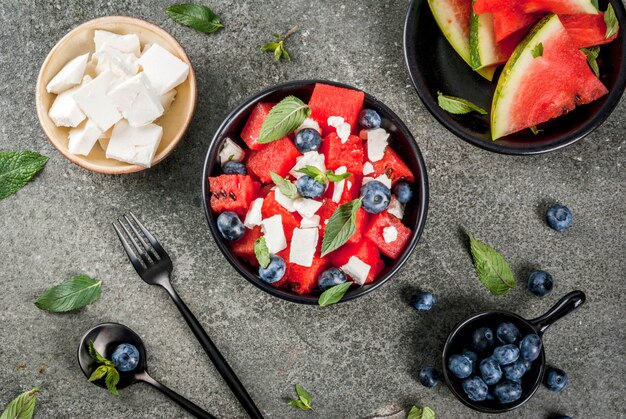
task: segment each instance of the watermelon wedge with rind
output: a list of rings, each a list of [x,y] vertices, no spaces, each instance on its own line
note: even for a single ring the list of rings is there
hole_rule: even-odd
[[[590,0],[519,0],[514,3],[520,11],[524,13],[529,13],[546,12],[560,14],[596,14],[599,12]],[[498,12],[507,10],[511,8],[511,0],[476,0],[474,6],[474,10],[477,14]]]
[[[476,14],[472,9],[470,20],[470,55],[471,65],[474,70],[482,69],[486,67],[495,66],[506,62],[508,58],[499,47],[495,38],[493,14]]]
[[[604,18],[604,12],[595,15],[589,14],[567,15],[559,16],[569,35],[571,36],[578,48],[585,48],[610,43],[617,37],[619,31],[609,38],[606,38],[607,27]]]
[[[581,105],[589,103],[607,94],[608,90],[593,73],[587,64],[586,57],[576,46],[556,14],[550,14],[541,20],[518,46],[504,68],[495,91],[491,113],[491,131],[493,140],[549,120],[564,114]],[[534,58],[533,51],[540,42],[543,47],[543,54]]]
[[[493,17],[493,23],[496,41],[500,42],[512,35],[521,31],[528,32],[532,26],[538,22],[544,15],[543,13],[533,14],[528,14],[513,8],[502,11],[492,13]]]

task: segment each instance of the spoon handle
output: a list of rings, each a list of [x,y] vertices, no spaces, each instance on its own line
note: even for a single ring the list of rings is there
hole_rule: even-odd
[[[218,371],[249,416],[254,419],[263,419],[263,416],[246,390],[226,360],[209,337],[199,322],[176,292],[169,281],[165,281],[162,285],[167,291],[201,345]]]
[[[216,419],[216,418],[192,402],[177,393],[153,378],[146,371],[136,377],[139,380],[150,384],[194,416],[201,419]]]

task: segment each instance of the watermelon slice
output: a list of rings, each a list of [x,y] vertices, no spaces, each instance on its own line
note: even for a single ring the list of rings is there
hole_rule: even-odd
[[[332,262],[335,267],[340,267],[348,263],[351,257],[355,256],[365,263],[371,266],[364,284],[367,284],[373,282],[384,267],[384,263],[380,256],[378,249],[369,239],[364,238],[357,243],[346,244],[335,251],[331,254]]]
[[[311,118],[315,120],[319,123],[323,135],[328,134],[336,129],[328,126],[328,118],[332,116],[343,117],[346,123],[350,125],[354,131],[356,127],[359,113],[362,109],[365,96],[363,92],[352,89],[317,83],[314,88],[309,104],[311,111]]]
[[[257,267],[259,264],[254,249],[254,245],[257,239],[258,239],[262,236],[261,227],[257,226],[252,229],[246,229],[244,236],[238,240],[230,243],[231,251],[239,257],[247,261],[253,266]]]
[[[293,235],[294,229],[300,226],[301,218],[297,212],[291,213],[276,201],[274,190],[268,194],[268,196],[264,199],[261,211],[263,219],[269,218],[276,215],[281,215],[284,233],[287,241],[291,241]]]
[[[320,258],[319,255],[315,255],[311,267],[305,267],[295,264],[288,263],[287,271],[285,276],[287,277],[287,287],[296,293],[301,295],[306,294],[310,294],[317,286],[317,281],[322,272],[328,268],[330,264],[330,260],[326,258]],[[288,262],[288,257],[285,261]]]
[[[319,151],[325,156],[325,161],[327,169],[335,170],[342,166],[346,168],[348,173],[355,174],[361,174],[363,169],[364,151],[363,142],[359,136],[350,135],[344,144],[340,138],[334,131],[324,138]]]
[[[496,41],[494,29],[493,14],[476,14],[472,8],[470,22],[470,53],[471,67],[475,70],[487,67],[499,65],[507,61],[508,57],[505,52],[501,49]]]
[[[516,33],[523,32],[524,36],[535,23],[539,21],[544,14],[543,13],[533,14],[528,14],[514,8],[510,8],[499,12],[492,13],[493,17],[493,24],[496,42],[501,42],[506,38]]]
[[[247,166],[250,172],[254,174],[264,183],[271,183],[270,172],[274,172],[282,177],[286,176],[296,163],[296,158],[301,155],[289,137],[285,137],[281,139],[262,146],[261,150],[253,151],[248,159]]]
[[[273,103],[258,103],[253,110],[244,128],[241,133],[241,137],[249,148],[252,150],[258,150],[264,147],[264,145],[258,143],[258,140],[263,123],[271,110],[275,104]]]
[[[608,93],[607,89],[593,73],[587,63],[585,55],[578,49],[556,14],[550,14],[540,21],[517,48],[505,67],[499,79],[492,104],[491,117],[491,131],[493,140],[536,125],[569,112],[577,106],[589,103]],[[532,53],[540,42],[543,47],[543,54],[535,58]]]
[[[536,13],[541,12],[561,14],[597,14],[598,12],[591,0],[518,0],[514,3],[520,11],[524,13]],[[480,14],[506,11],[511,9],[511,0],[476,0],[474,7],[474,12]]]
[[[367,226],[365,236],[374,243],[383,254],[393,259],[397,259],[403,252],[411,236],[411,230],[403,224],[399,219],[385,211],[384,211],[372,217],[370,222]],[[389,243],[385,239],[384,229],[392,227],[396,229],[397,237]]]
[[[226,174],[215,177],[209,177],[209,186],[211,194],[210,205],[214,212],[219,213],[226,211],[232,211],[236,213],[240,216],[245,216],[251,202],[255,196],[255,186],[251,176],[235,175],[230,175]]]
[[[605,36],[607,28],[604,19],[604,13],[602,12],[595,15],[589,14],[567,15],[563,15],[559,17],[564,26],[578,48],[585,48],[612,42],[617,37],[618,32],[608,39]]]
[[[387,147],[382,159],[376,162],[372,163],[374,169],[374,173],[367,176],[372,177],[377,177],[384,174],[392,180],[393,186],[398,180],[403,179],[410,183],[414,182],[415,178],[411,170],[396,152],[391,147]]]

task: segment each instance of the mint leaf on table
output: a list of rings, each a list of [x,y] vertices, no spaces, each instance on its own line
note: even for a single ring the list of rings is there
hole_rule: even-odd
[[[100,365],[94,371],[89,378],[88,381],[92,382],[104,378],[107,389],[115,396],[119,396],[119,393],[116,387],[119,382],[120,378],[119,372],[116,369],[112,361],[106,359],[95,349],[93,341],[89,341],[88,348],[89,356]]]
[[[543,45],[540,41],[535,47],[532,52],[533,58],[535,58],[543,56],[543,52],[544,50]]]
[[[33,418],[36,404],[36,395],[40,390],[39,386],[29,391],[22,393],[9,403],[0,416],[0,419],[29,419]]]
[[[450,113],[455,114],[465,114],[473,112],[476,112],[482,115],[486,115],[487,111],[480,107],[467,100],[461,98],[450,96],[445,95],[438,91],[438,105],[444,110]]]
[[[78,275],[50,289],[36,300],[35,304],[39,309],[55,313],[62,313],[77,310],[96,301],[101,296],[101,287],[102,281],[95,280],[86,275]]]
[[[337,249],[346,243],[354,233],[356,229],[356,211],[360,208],[362,203],[361,199],[356,199],[338,207],[329,219],[325,229],[322,245],[322,249],[321,258],[329,253]]]
[[[267,246],[265,237],[261,237],[255,241],[254,247],[254,251],[257,259],[261,267],[266,268],[270,263],[270,254],[269,250]]]
[[[417,406],[413,406],[410,410],[407,416],[407,419],[435,419],[435,414],[434,410],[428,407],[420,408],[415,407]]]
[[[311,114],[311,108],[295,96],[287,96],[272,108],[262,125],[258,141],[259,144],[266,144],[280,139],[295,131]]]
[[[165,11],[173,20],[183,25],[205,33],[212,33],[224,27],[220,19],[212,10],[205,6],[194,4],[176,4],[166,8]]]
[[[615,35],[618,31],[619,25],[615,12],[611,4],[609,3],[606,11],[604,14],[604,20],[607,28],[605,38],[608,39]]]
[[[486,244],[476,239],[468,233],[470,240],[470,249],[474,263],[475,268],[479,279],[492,294],[497,295],[502,295],[506,293],[515,286],[515,280],[514,275],[508,263],[498,251]]]
[[[48,157],[32,151],[22,151],[20,152],[0,152],[0,200],[5,198],[15,193],[27,184],[34,176],[40,172],[48,161]]]
[[[267,43],[262,46],[261,50],[265,52],[273,52],[275,61],[279,61],[282,59],[289,61],[291,61],[291,57],[284,45],[285,42],[288,38],[299,30],[298,26],[295,26],[283,35],[273,34],[275,40]]]
[[[279,175],[273,172],[270,172],[270,176],[273,182],[278,188],[281,193],[288,198],[293,199],[297,198],[298,194],[297,187],[291,182],[283,178]]]
[[[319,298],[318,303],[320,307],[325,307],[339,302],[352,285],[352,282],[346,282],[334,286],[328,289],[321,294]]]
[[[298,398],[298,399],[290,401],[288,404],[301,410],[313,410],[311,405],[312,399],[310,395],[303,387],[296,383],[295,388]]]
[[[581,50],[586,56],[588,64],[598,79],[600,76],[599,65],[598,67],[597,59],[600,53],[600,46],[594,46],[587,48],[582,48]]]

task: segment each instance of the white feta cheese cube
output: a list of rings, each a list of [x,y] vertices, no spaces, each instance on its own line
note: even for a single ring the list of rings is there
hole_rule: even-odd
[[[287,248],[287,243],[284,231],[281,215],[275,215],[262,221],[261,228],[265,238],[268,249],[271,254],[275,254]]]
[[[296,134],[300,131],[304,129],[313,129],[320,133],[321,135],[321,129],[318,122],[315,120],[311,118],[306,118],[302,124],[300,124],[302,125],[295,130]]]
[[[364,176],[366,176],[372,173],[374,173],[375,170],[371,162],[367,161],[369,162],[365,162],[363,166],[363,170],[362,172]]]
[[[262,219],[262,215],[261,211],[264,200],[263,198],[257,198],[253,200],[249,208],[244,221],[244,226],[251,229],[256,226],[261,225]]]
[[[70,129],[69,136],[69,142],[68,146],[69,152],[73,154],[88,155],[91,151],[97,140],[101,136],[102,132],[91,120],[87,120],[82,126]]]
[[[220,150],[219,154],[220,164],[223,165],[229,161],[242,162],[245,156],[244,150],[230,138],[226,138]]]
[[[305,229],[310,228],[318,228],[320,225],[320,221],[321,219],[319,215],[314,215],[311,217],[303,217],[301,222],[299,227]]]
[[[302,156],[297,157],[295,166],[291,170],[289,174],[297,179],[305,175],[297,170],[305,168],[307,166],[311,166],[319,169],[322,173],[326,173],[325,159],[324,155],[315,151],[305,152]]]
[[[335,127],[337,134],[341,140],[342,144],[346,143],[351,133],[351,126],[347,123],[346,123],[344,117],[332,116],[328,118],[327,123],[330,126]]]
[[[379,128],[368,131],[367,145],[368,159],[373,162],[380,161],[383,157],[385,152],[388,145],[388,141],[389,135],[383,128]]]
[[[371,266],[355,256],[353,256],[349,259],[348,263],[341,267],[341,270],[352,278],[355,283],[359,285],[363,285],[367,278],[371,269]]]
[[[149,85],[149,82],[143,73],[140,73],[135,76],[121,83],[108,93],[109,97],[121,112],[124,117],[132,127],[140,127],[151,123],[162,115],[164,111],[159,98]]]
[[[46,88],[49,93],[59,94],[81,83],[86,69],[89,57],[89,53],[77,57],[68,62],[52,79],[48,84]]]
[[[319,233],[318,229],[306,229],[294,228],[293,237],[291,243],[289,259],[291,263],[306,267],[311,267],[317,247],[319,237]]]
[[[138,36],[134,34],[119,35],[108,31],[100,30],[96,30],[94,34],[95,51],[100,53],[106,45],[124,53],[134,54],[135,56],[139,56],[140,52],[140,41]]]
[[[349,192],[352,188],[353,184],[350,180],[346,180],[346,187]]]
[[[375,180],[380,182],[384,184],[387,188],[391,189],[392,185],[392,180],[385,174],[383,174],[375,178],[369,177],[364,177],[362,184],[364,185],[369,182]]]
[[[164,112],[167,112],[170,108],[177,94],[177,90],[173,89],[168,92],[164,94],[159,96],[159,99],[161,104],[164,109]]]
[[[294,207],[297,212],[303,217],[312,217],[320,209],[323,204],[322,202],[307,198],[299,198],[294,200]]]
[[[333,202],[338,203],[340,202],[344,189],[346,180],[345,179],[337,182],[334,182],[334,187],[333,191],[332,200]],[[337,175],[345,174],[347,172],[347,168],[344,166],[340,166],[342,167],[337,168],[334,173]]]
[[[185,81],[189,73],[189,66],[184,62],[158,44],[154,44],[139,58],[139,62],[149,80],[158,95],[164,94]]]
[[[388,226],[383,229],[383,237],[386,243],[392,243],[396,241],[398,236],[398,232],[395,226]]]
[[[278,187],[274,187],[276,188],[273,188],[275,196],[275,200],[284,208],[288,211],[293,213],[296,209],[295,204],[295,200],[287,197],[280,191]]]
[[[391,198],[390,203],[387,209],[388,213],[392,215],[401,220],[403,220],[402,219],[404,215],[404,204],[400,203],[395,196],[396,195],[392,195]]]
[[[117,78],[124,78],[131,77],[138,73],[139,69],[138,60],[134,54],[124,53],[105,44],[104,48],[101,51],[94,53],[93,57],[97,62],[95,71],[98,75],[108,71],[112,72]]]
[[[129,163],[136,164],[149,168],[151,165],[162,137],[163,131],[162,127],[152,124],[140,127],[131,127],[126,120],[121,120],[114,127],[106,152],[106,157],[115,159]]]
[[[69,90],[64,91],[56,97],[48,113],[49,116],[56,126],[61,127],[61,126],[68,127],[77,127],[86,117],[73,98],[73,94],[80,88],[76,87]]]
[[[123,117],[113,102],[107,95],[108,91],[117,80],[113,73],[109,72],[104,72],[90,82],[81,86],[72,96],[84,114],[97,125],[101,131],[105,131],[110,128]]]

